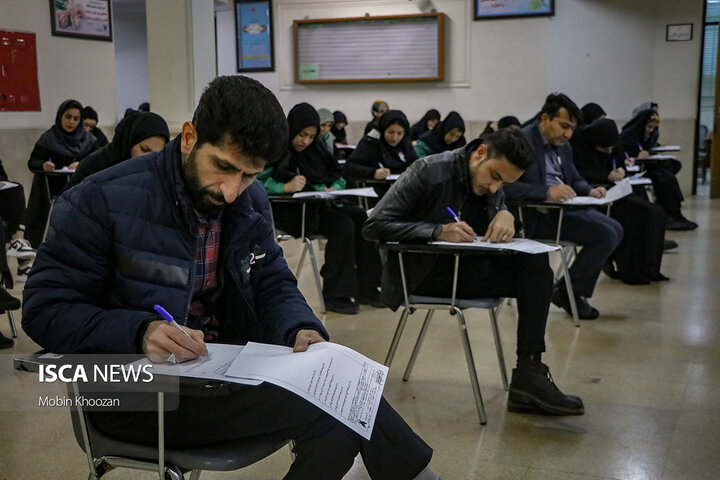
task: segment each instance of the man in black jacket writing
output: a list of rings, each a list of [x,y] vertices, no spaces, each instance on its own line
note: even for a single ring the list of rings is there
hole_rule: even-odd
[[[433,240],[468,242],[479,236],[493,242],[507,242],[514,236],[514,218],[505,206],[502,186],[517,180],[532,162],[532,149],[521,133],[515,129],[502,129],[459,149],[429,156],[415,162],[393,186],[374,209],[364,228],[366,238],[377,241],[426,242]],[[547,254],[521,254],[506,256],[474,256],[463,258],[460,265],[457,298],[498,297],[515,297],[518,305],[517,366],[513,371],[507,410],[515,412],[536,412],[563,415],[577,415],[585,412],[580,398],[562,393],[553,383],[546,365],[541,362],[541,355],[545,350],[544,336],[552,289],[552,276]],[[449,298],[452,283],[453,263],[439,260],[428,261],[427,256],[417,257],[408,256],[406,263],[409,293]],[[395,310],[400,305],[402,296],[398,263],[395,258],[388,258],[384,265],[382,283],[383,298]],[[447,207],[458,213],[460,221],[455,221],[448,215]]]

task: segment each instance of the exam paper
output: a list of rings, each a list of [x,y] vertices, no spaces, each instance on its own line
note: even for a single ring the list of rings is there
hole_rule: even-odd
[[[386,177],[386,180],[390,181],[394,181],[398,180],[401,174],[391,174]]]
[[[544,253],[557,250],[561,247],[548,245],[533,240],[521,238],[512,238],[509,242],[499,243],[492,243],[488,241],[483,242],[479,236],[472,242],[455,242],[433,241],[429,243],[435,245],[458,246],[478,248],[484,248],[500,250],[510,250],[527,253],[534,254]]]
[[[654,147],[649,150],[652,152],[669,152],[680,151],[681,147],[678,145],[669,145],[667,146],[662,146]]]
[[[130,365],[152,365],[152,374],[208,379],[250,385],[260,385],[262,381],[251,379],[226,376],[226,372],[232,363],[243,349],[243,345],[217,344],[207,344],[208,356],[177,364],[155,363],[146,358],[134,362]]]
[[[292,348],[288,347],[249,342],[228,369],[226,375],[254,379],[271,383],[286,389],[306,399],[347,426],[354,431],[369,440],[372,432],[387,375],[388,368],[344,346],[328,342],[323,342],[311,345],[306,352],[293,353]]]
[[[624,179],[615,183],[617,184],[609,189],[604,198],[598,198],[587,196],[577,196],[563,202],[564,204],[577,205],[604,205],[620,199],[632,193],[632,186],[629,179]]]
[[[629,165],[625,167],[625,170],[628,172],[639,172],[640,170],[640,166],[638,165]]]
[[[63,167],[63,168],[53,170],[55,171],[53,172],[60,173],[74,173],[75,171],[75,169],[71,169],[67,167]]]
[[[674,160],[678,158],[672,155],[650,155],[650,156],[642,158],[639,157],[635,159],[637,161],[656,160],[660,161],[661,160]]]
[[[328,198],[348,196],[369,197],[379,197],[372,187],[367,187],[365,188],[357,188],[340,190],[336,190],[328,192],[298,192],[293,194],[293,198]]]
[[[645,171],[638,173],[628,177],[628,179],[631,185],[652,185],[652,180],[648,178],[643,178],[646,172]],[[619,183],[619,180],[614,183]]]

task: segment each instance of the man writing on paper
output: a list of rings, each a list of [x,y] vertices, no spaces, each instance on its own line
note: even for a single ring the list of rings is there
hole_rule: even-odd
[[[508,242],[514,235],[514,219],[505,206],[502,186],[517,180],[532,162],[532,150],[520,131],[513,129],[502,129],[459,149],[429,156],[413,163],[375,207],[363,230],[367,239],[376,241],[427,242],[433,240],[456,242],[472,242],[478,234],[493,242]],[[506,256],[478,255],[464,257],[460,262],[457,298],[498,297],[515,297],[518,305],[517,366],[513,371],[507,410],[514,412],[534,412],[561,415],[578,415],[585,412],[580,398],[562,393],[553,383],[547,366],[541,362],[541,355],[545,350],[544,336],[552,288],[552,275],[547,254],[520,254]],[[405,265],[409,293],[428,296],[450,297],[455,263],[439,255],[429,260],[428,255],[407,254]],[[382,285],[383,297],[391,308],[397,309],[403,300],[398,259],[393,256],[384,262]],[[458,214],[456,219],[450,217],[447,207]]]
[[[576,170],[573,159],[573,153],[569,141],[581,116],[580,110],[573,101],[563,94],[550,94],[542,108],[538,121],[522,129],[534,149],[535,163],[527,169],[520,179],[505,190],[509,201],[562,201],[572,198],[577,194],[601,198],[607,193],[603,187],[592,188]],[[579,318],[590,320],[599,317],[599,312],[586,301],[591,297],[602,267],[623,238],[623,229],[619,222],[591,208],[580,208],[564,212],[560,239],[577,243],[582,247],[569,271],[577,306]],[[558,209],[552,209],[545,212],[527,209],[524,219],[526,236],[538,238],[555,238],[559,219]],[[564,279],[561,279],[553,289],[552,303],[570,313],[571,309]]]
[[[185,361],[207,354],[205,340],[240,344],[253,341],[289,346],[300,352],[329,336],[304,300],[274,238],[272,227],[256,210],[266,204],[252,185],[257,174],[281,155],[287,143],[288,129],[282,109],[272,93],[256,81],[240,76],[217,77],[204,91],[192,121],[184,123],[181,134],[159,152],[132,159],[90,177],[64,193],[55,206],[48,238],[41,248],[24,293],[23,329],[40,345],[56,353],[148,353]],[[186,395],[181,384],[179,409],[166,413],[165,436],[168,447],[191,447],[269,434],[295,442],[296,458],[285,479],[342,479],[359,451],[373,479],[437,479],[428,466],[432,451],[385,401],[381,401],[371,441],[366,441],[328,415],[289,392],[267,383],[254,387],[236,385],[217,396]],[[93,412],[92,419],[105,434],[134,442],[152,444],[157,440],[155,412]],[[186,336],[153,312],[153,304],[162,304],[190,335]]]

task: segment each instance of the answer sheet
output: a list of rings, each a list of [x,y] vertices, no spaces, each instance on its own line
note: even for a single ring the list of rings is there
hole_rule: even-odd
[[[0,181],[0,191],[11,188],[17,187],[19,185],[17,184],[12,182],[4,181]]]
[[[282,387],[304,398],[341,422],[360,435],[369,440],[371,435],[386,379],[388,368],[347,347],[329,342],[322,342],[311,345],[306,352],[293,353],[292,348],[288,347],[249,342],[228,369],[226,375],[265,381]]]
[[[378,196],[374,189],[370,186],[365,188],[357,188],[338,190],[327,192],[298,192],[293,194],[293,198],[327,198],[347,196],[374,197]]]
[[[478,248],[484,248],[500,250],[510,250],[527,253],[534,254],[544,253],[557,250],[561,247],[548,245],[533,240],[521,238],[513,238],[507,242],[492,243],[488,241],[483,242],[479,236],[472,242],[454,242],[434,241],[429,243],[433,245],[458,246]]]
[[[615,183],[617,184],[609,189],[604,198],[598,198],[587,196],[577,196],[569,200],[562,202],[563,203],[571,205],[604,205],[620,199],[632,193],[632,187],[629,179],[624,179]]]

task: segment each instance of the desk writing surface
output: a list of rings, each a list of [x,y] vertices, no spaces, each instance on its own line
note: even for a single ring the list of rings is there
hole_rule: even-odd
[[[507,242],[500,242],[494,243],[487,241],[481,241],[481,237],[477,237],[473,242],[453,242],[435,241],[429,242],[430,245],[447,246],[495,250],[510,250],[525,253],[536,254],[554,251],[559,249],[559,246],[547,245],[533,240],[521,238],[513,238]]]
[[[654,147],[649,150],[652,152],[676,152],[681,150],[681,147],[678,145],[669,145],[667,146],[660,146]]]

